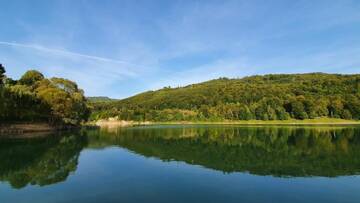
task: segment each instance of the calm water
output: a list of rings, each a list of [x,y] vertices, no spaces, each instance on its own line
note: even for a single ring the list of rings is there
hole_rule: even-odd
[[[53,135],[44,137],[27,139],[0,139],[0,203],[43,202],[200,202],[292,202],[327,202],[360,202],[360,138],[360,127],[247,127],[225,126],[152,126],[143,127],[91,130],[85,130],[64,135]]]

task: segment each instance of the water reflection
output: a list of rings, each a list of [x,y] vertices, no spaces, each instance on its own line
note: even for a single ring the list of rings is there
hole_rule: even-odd
[[[330,177],[360,174],[360,134],[359,128],[350,127],[346,128],[312,127],[305,128],[293,127],[198,127],[144,127],[140,128],[108,130],[104,129],[99,132],[93,132],[89,143],[91,147],[98,147],[112,145],[120,146],[147,157],[155,157],[165,161],[180,161],[222,171],[226,173],[235,172],[248,172],[253,174],[279,176],[285,177],[290,176],[304,177],[309,176],[323,176]]]
[[[0,140],[0,158],[1,162],[0,167],[0,181],[8,182],[13,188],[22,188],[29,184],[43,186],[60,182],[65,181],[70,173],[76,170],[80,151],[86,146],[86,137],[78,135],[66,135],[62,137],[58,136],[51,136],[44,138],[38,138],[18,140]]]
[[[248,172],[252,174],[286,177],[297,177],[320,176],[331,177],[360,174],[360,128],[352,127],[341,128],[327,127],[246,127],[224,126],[152,126],[150,127],[118,128],[114,129],[86,130],[63,136],[51,136],[43,138],[8,140],[0,140],[0,181],[9,183],[14,188],[22,188],[29,184],[42,186],[57,183],[66,180],[70,173],[76,170],[80,152],[85,148],[100,149],[112,146],[118,146],[129,150],[137,154],[147,157],[153,157],[165,161],[179,161],[208,168],[226,173],[239,172]]]

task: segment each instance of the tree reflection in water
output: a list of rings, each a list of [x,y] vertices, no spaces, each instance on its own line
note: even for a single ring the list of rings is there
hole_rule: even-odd
[[[247,172],[259,175],[268,175],[285,177],[292,176],[300,177],[313,176],[323,176],[330,177],[360,174],[360,129],[355,127],[251,127],[199,126],[183,127],[146,127],[123,129],[94,131],[90,141],[90,146],[95,147],[114,145],[120,146],[147,157],[155,157],[165,161],[180,161],[222,171],[226,173],[237,172]]]
[[[13,188],[22,188],[29,184],[43,186],[60,182],[65,181],[69,174],[75,171],[77,167],[79,155],[80,152],[86,144],[86,136],[77,135],[61,136],[51,136],[44,138],[37,138],[18,140],[1,140],[0,145],[0,158],[1,162],[0,167],[0,180],[9,182]]]
[[[283,177],[299,177],[318,176],[333,177],[360,174],[360,128],[352,127],[247,127],[225,126],[149,126],[147,127],[117,128],[113,129],[85,130],[69,135],[17,140],[0,140],[0,181],[9,182],[13,188],[22,188],[29,184],[42,186],[57,183],[66,180],[70,173],[75,171],[77,167],[80,151],[85,148],[95,148],[100,149],[115,146],[125,148],[137,154],[147,157],[153,157],[165,161],[180,161],[195,165],[200,165],[207,168],[221,171],[225,173],[240,172],[246,172],[258,175],[269,175]]]

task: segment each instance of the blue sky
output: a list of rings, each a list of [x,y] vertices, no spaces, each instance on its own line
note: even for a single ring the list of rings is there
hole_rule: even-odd
[[[240,1],[198,1],[194,0],[184,1],[164,1],[146,0],[142,1],[102,0],[58,0],[11,1],[0,1],[0,62],[6,67],[8,76],[17,79],[28,69],[36,69],[42,72],[48,77],[64,77],[76,81],[88,96],[108,96],[116,98],[123,98],[143,91],[157,89],[167,86],[175,87],[221,77],[241,77],[254,74],[319,72],[338,73],[360,73],[360,1],[336,0],[282,1],[254,0]]]

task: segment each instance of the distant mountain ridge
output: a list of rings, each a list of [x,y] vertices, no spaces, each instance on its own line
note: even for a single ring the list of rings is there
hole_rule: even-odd
[[[105,96],[95,96],[91,97],[86,97],[86,99],[90,102],[106,102],[113,101],[117,101],[117,99],[110,98]]]

